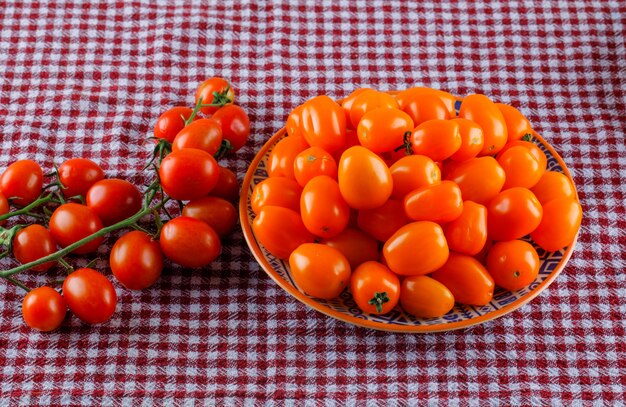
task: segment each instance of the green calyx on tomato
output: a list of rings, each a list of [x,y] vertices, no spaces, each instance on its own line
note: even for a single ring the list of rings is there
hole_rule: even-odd
[[[373,298],[368,301],[368,304],[372,305],[376,307],[377,312],[382,312],[383,308],[383,304],[384,304],[390,301],[388,294],[385,292],[375,292]]]

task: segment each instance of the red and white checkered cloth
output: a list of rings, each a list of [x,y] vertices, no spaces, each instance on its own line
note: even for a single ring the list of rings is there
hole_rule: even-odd
[[[251,114],[253,140],[229,163],[241,180],[255,152],[283,123],[290,109],[318,93],[340,98],[361,85],[393,90],[419,85],[444,89],[459,95],[480,92],[517,107],[529,117],[535,129],[557,148],[572,171],[585,212],[578,246],[567,268],[544,293],[523,308],[497,320],[461,331],[424,335],[393,334],[357,328],[322,315],[289,296],[258,267],[239,232],[225,242],[224,254],[208,269],[191,271],[170,267],[155,287],[137,294],[117,286],[119,307],[110,323],[91,327],[71,317],[57,333],[41,334],[29,329],[20,318],[21,291],[3,282],[0,286],[0,404],[110,405],[192,404],[193,399],[217,405],[366,405],[382,399],[380,405],[414,404],[418,399],[434,405],[614,405],[626,403],[626,209],[626,150],[624,132],[626,109],[625,8],[624,1],[418,2],[361,0],[293,2],[222,1],[202,2],[100,1],[13,1],[0,3],[0,169],[18,158],[33,158],[47,168],[73,156],[91,157],[111,175],[142,183],[141,168],[151,150],[146,140],[158,115],[172,105],[193,103],[193,92],[200,81],[215,74],[232,80],[239,104]],[[54,278],[54,273],[29,277],[30,284],[42,284]],[[109,274],[104,260],[97,267]]]

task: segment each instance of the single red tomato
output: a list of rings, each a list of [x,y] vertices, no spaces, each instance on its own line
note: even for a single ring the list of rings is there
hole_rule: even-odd
[[[98,324],[109,320],[115,311],[117,300],[117,296],[114,288],[110,281],[102,274],[90,268],[83,268],[73,272],[65,278],[63,285],[63,296],[71,312],[84,322],[90,324]]]
[[[120,237],[112,247],[110,255],[110,265],[112,273],[120,283],[128,289],[137,290],[141,290],[150,287],[157,281],[161,274],[163,267],[163,255],[158,241],[154,240],[149,234],[141,231],[131,231]]]
[[[57,329],[62,323],[66,314],[66,304],[61,294],[52,288],[47,286],[42,286],[29,291],[24,298],[22,304],[22,316],[29,327],[44,332],[48,332]]]
[[[52,254],[56,251],[56,244],[52,237],[51,233],[44,226],[36,224],[32,224],[19,231],[15,236],[12,243],[13,254],[16,260],[22,264],[26,264],[35,261]],[[31,268],[35,271],[43,272],[52,267],[56,262],[50,261]]]
[[[313,243],[314,237],[306,228],[300,215],[293,210],[276,206],[263,206],[253,221],[252,227],[255,237],[265,248],[269,253],[278,258],[283,259],[288,259],[291,253],[299,246],[304,243]]]
[[[219,77],[212,77],[201,83],[198,88],[195,95],[195,103],[197,104],[200,98],[202,98],[202,104],[214,104],[214,93],[222,94],[222,93],[226,92],[226,97],[230,100],[230,104],[234,102],[234,89],[232,88],[227,80]],[[219,106],[208,106],[200,109],[201,112],[206,115],[210,115],[216,112],[219,108]]]
[[[446,105],[440,98],[433,94],[423,93],[425,94],[415,94],[408,98],[404,104],[402,110],[410,116],[415,126],[417,126],[424,122],[431,120],[448,120],[450,116]]]
[[[177,106],[166,111],[158,118],[154,128],[154,137],[156,138],[155,142],[158,142],[158,139],[164,139],[171,143],[179,132],[185,127],[185,121],[189,119],[193,112],[193,110],[187,107]]]
[[[413,154],[425,155],[435,161],[440,161],[450,157],[460,149],[462,140],[461,139],[459,124],[451,120],[431,120],[421,124],[414,129],[410,139]]]
[[[506,124],[508,137],[508,141],[517,140],[528,134],[532,134],[532,130],[531,125],[527,118],[517,109],[509,105],[499,103],[495,104],[502,114]]]
[[[406,312],[419,318],[435,318],[440,317],[448,313],[454,306],[455,300],[453,295],[447,287],[431,277],[421,275],[406,277],[402,282],[400,293],[400,302],[403,308]]]
[[[445,105],[448,111],[449,117],[452,118],[456,116],[455,104],[457,100],[455,96],[447,92],[435,89],[420,87],[413,87],[396,94],[396,100],[400,109],[404,110],[412,98],[418,95],[425,95],[425,94],[437,96]]]
[[[379,108],[392,108],[397,109],[398,107],[397,103],[393,97],[386,93],[373,90],[367,90],[357,95],[350,108],[350,121],[353,128],[358,129],[358,126],[363,116],[370,111]]]
[[[111,225],[126,219],[140,211],[142,206],[142,195],[136,186],[125,180],[119,179],[104,179],[93,184],[86,194],[86,204],[100,219],[105,226]]]
[[[463,304],[480,306],[488,304],[493,299],[494,284],[494,280],[481,263],[473,257],[461,254],[454,253],[450,253],[448,260],[443,266],[432,273],[431,277],[438,281],[447,287],[453,295],[456,302]]]
[[[411,132],[414,128],[413,121],[409,115],[399,109],[382,107],[371,110],[364,114],[359,123],[357,129],[358,138],[361,145],[376,153],[389,152],[397,148],[402,148],[404,144],[404,137],[407,132]]]
[[[64,248],[85,238],[99,231],[103,226],[101,221],[94,211],[84,205],[73,203],[67,203],[58,207],[53,213],[50,218],[49,227],[52,237],[57,244]],[[103,237],[98,237],[73,250],[73,253],[80,254],[85,254],[95,252],[103,241]]]
[[[478,124],[483,130],[484,143],[483,148],[479,154],[482,156],[495,154],[503,148],[507,141],[508,135],[506,123],[503,115],[496,105],[487,96],[479,94],[475,94],[467,96],[463,99],[459,113],[459,117],[470,120]]]
[[[271,177],[262,181],[254,187],[250,200],[253,212],[257,215],[263,206],[277,206],[291,209],[299,213],[300,209],[300,200],[302,192],[302,188],[294,179],[279,177]]]
[[[380,241],[385,242],[400,228],[409,222],[409,220],[404,211],[404,207],[402,202],[389,199],[386,203],[379,207],[371,209],[360,210],[357,219],[357,224],[360,229]]]
[[[217,184],[219,177],[219,167],[213,156],[204,151],[191,148],[186,148],[172,152],[164,158],[159,169],[159,175],[161,186],[166,194],[172,198],[178,200],[189,200],[202,197],[208,195]]]
[[[39,197],[42,191],[43,181],[43,172],[39,164],[31,160],[20,160],[10,164],[0,177],[0,190],[7,199],[11,200],[12,204],[22,207],[31,203]]]
[[[491,239],[499,241],[518,239],[534,231],[540,224],[543,214],[542,206],[532,192],[526,188],[516,187],[502,191],[491,200],[488,206],[488,233]]]
[[[421,187],[407,194],[404,200],[404,209],[407,216],[414,221],[419,221],[426,220],[434,222],[443,223],[452,221],[460,216],[463,211],[463,201],[461,195],[461,191],[457,185],[451,181],[443,181],[438,184]]]
[[[332,154],[343,146],[346,141],[346,130],[345,115],[341,107],[334,101],[327,96],[318,96],[304,103],[301,114],[301,131],[308,144],[313,147],[319,147]]]
[[[515,291],[527,286],[534,281],[538,274],[540,265],[540,261],[537,253],[533,246],[525,241],[517,240],[497,242],[490,250],[487,257],[487,268],[489,273],[493,278],[495,284],[507,290]]]
[[[283,177],[295,179],[294,172],[294,163],[298,154],[309,148],[309,146],[304,138],[299,136],[293,136],[289,137],[286,137],[278,142],[271,151],[267,163],[268,175],[271,177]]]
[[[485,205],[501,191],[505,181],[505,173],[503,169],[493,157],[479,157],[454,165],[454,168],[450,169],[445,178],[456,183],[460,189],[462,194],[463,200],[469,200]]]
[[[172,151],[176,151],[185,148],[193,148],[201,150],[213,155],[219,150],[222,142],[222,130],[219,123],[212,119],[198,119],[185,127],[177,134],[172,143]]]
[[[306,243],[298,246],[289,257],[289,263],[292,277],[299,288],[307,294],[315,298],[330,299],[337,297],[345,288],[350,282],[351,269],[347,259],[338,250],[322,244]]]
[[[347,97],[341,101],[341,105],[345,114],[346,119],[346,123],[349,128],[357,128],[352,126],[350,115],[350,111],[354,102],[359,95],[366,91],[370,91],[374,89],[368,88],[360,88],[355,90]]]
[[[483,248],[487,240],[487,210],[485,206],[471,201],[463,201],[463,210],[460,216],[445,226],[445,236],[450,250],[469,255],[477,255]]]
[[[357,209],[370,209],[378,207],[385,203],[391,195],[393,187],[393,181],[389,169],[382,159],[367,149],[361,146],[355,146],[348,149],[343,153],[339,162],[338,171],[338,181],[341,194],[350,207]]]
[[[538,182],[545,171],[545,167],[541,167],[540,163],[532,154],[529,150],[522,146],[517,146],[508,149],[499,156],[498,162],[505,172],[505,181],[503,189],[517,187],[532,188]]]
[[[543,217],[536,229],[531,232],[531,238],[541,247],[545,250],[550,252],[559,250],[571,244],[574,240],[580,227],[582,219],[582,207],[575,199],[567,197],[563,197],[548,201],[543,207]]]
[[[530,189],[532,191],[542,205],[554,199],[561,198],[575,198],[575,190],[573,185],[567,176],[561,173],[553,171],[546,171],[535,186]]]
[[[210,193],[213,196],[219,197],[225,199],[229,201],[234,201],[238,200],[239,196],[239,184],[236,176],[234,172],[227,168],[220,166],[219,169],[219,175],[217,183]]]
[[[427,157],[422,155],[410,155],[402,158],[392,165],[390,169],[393,181],[393,189],[391,197],[397,200],[404,200],[405,196],[410,192],[421,187],[435,185],[441,182],[441,171],[434,161]]]
[[[209,196],[192,200],[183,208],[182,215],[194,218],[202,221],[209,225],[220,237],[224,237],[232,232],[237,222],[237,211],[231,203],[221,198]]]
[[[338,234],[345,229],[348,223],[350,215],[350,208],[341,195],[337,182],[328,176],[321,175],[310,180],[303,189],[300,201],[300,211],[304,225],[313,234],[325,238],[330,238]]]
[[[476,157],[483,147],[484,141],[483,130],[479,125],[472,121],[462,118],[455,118],[452,120],[458,124],[461,138],[461,147],[450,158],[455,161],[462,162],[470,159]]]
[[[250,134],[250,120],[244,109],[236,105],[226,105],[218,110],[213,116],[212,119],[218,122],[221,126],[223,139],[228,141],[233,148],[229,151],[234,153],[242,148],[246,143]]]
[[[338,250],[346,257],[350,264],[352,270],[356,269],[359,265],[367,261],[377,260],[379,258],[378,245],[378,240],[359,230],[347,227],[340,234],[328,239],[322,239],[320,242]]]
[[[181,216],[168,221],[161,230],[159,242],[164,255],[173,262],[184,267],[193,268],[203,267],[211,263],[219,256],[221,249],[221,243],[218,235],[209,225],[200,220],[186,216]]]
[[[385,314],[392,310],[397,304],[400,296],[400,279],[384,265],[375,261],[369,261],[362,264],[352,272],[350,283],[350,289],[354,300],[362,311],[373,314]]]
[[[101,167],[91,160],[82,158],[75,158],[65,161],[58,169],[59,180],[64,187],[60,190],[66,198],[77,196],[85,197],[90,187],[95,183],[103,179],[105,175]]]
[[[302,136],[300,128],[301,126],[301,118],[302,104],[294,109],[289,115],[287,119],[285,127],[288,135],[291,136]]]
[[[337,178],[337,165],[333,156],[324,150],[318,147],[311,147],[297,154],[294,161],[294,176],[299,185],[303,187],[313,178],[321,175],[325,175],[336,180]]]

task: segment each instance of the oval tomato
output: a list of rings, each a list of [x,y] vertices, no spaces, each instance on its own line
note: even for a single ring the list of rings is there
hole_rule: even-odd
[[[178,200],[189,200],[206,196],[216,186],[219,179],[219,167],[213,156],[203,151],[191,148],[185,148],[172,152],[164,158],[159,169],[159,176],[162,188],[165,193],[172,198]]]
[[[539,225],[542,219],[543,213],[542,206],[532,192],[526,188],[516,187],[510,189],[504,190],[491,200],[488,206],[488,233],[491,239],[500,241],[519,239],[535,230]]]
[[[222,238],[232,232],[237,222],[237,211],[231,203],[221,198],[212,196],[200,198],[191,201],[183,208],[182,215],[194,218],[202,221],[208,225]]]
[[[468,96],[463,99],[459,113],[459,117],[470,120],[478,124],[483,129],[484,143],[483,147],[479,155],[483,156],[495,154],[503,148],[507,141],[508,136],[506,124],[504,117],[496,105],[487,96],[478,94]]]
[[[461,145],[458,151],[450,157],[453,161],[462,162],[468,160],[477,156],[482,149],[484,144],[483,130],[479,125],[472,121],[462,118],[456,118],[452,120],[459,125],[459,130],[461,138]]]
[[[417,126],[424,122],[431,120],[448,120],[450,117],[447,107],[440,98],[433,94],[428,94],[415,94],[407,98],[406,102],[404,102],[402,110],[410,116],[415,126]]]
[[[227,80],[219,77],[212,77],[201,83],[198,88],[195,95],[195,103],[197,104],[202,97],[202,104],[212,104],[214,101],[214,93],[223,93],[228,89],[226,95],[230,102],[234,103],[234,91]],[[210,115],[216,112],[220,108],[217,106],[207,106],[200,109],[201,112],[206,115]]]
[[[365,113],[358,124],[357,131],[358,138],[361,145],[376,153],[387,152],[391,151],[397,148],[402,148],[404,144],[404,134],[412,131],[414,127],[413,121],[409,115],[399,109],[391,108],[376,108]]]
[[[250,134],[250,120],[245,110],[236,105],[230,104],[219,109],[211,118],[221,125],[222,139],[228,141],[232,148],[229,152],[233,153],[241,149],[246,143]]]
[[[386,93],[373,90],[367,90],[357,95],[350,108],[350,121],[353,128],[357,129],[362,117],[369,111],[379,108],[398,108],[397,102],[395,100],[392,96]]]
[[[86,194],[86,204],[99,218],[105,226],[111,225],[126,219],[140,211],[142,206],[142,195],[136,186],[125,180],[119,179],[104,179],[93,184]]]
[[[42,191],[43,181],[43,172],[39,164],[31,160],[20,160],[10,164],[0,177],[0,190],[7,199],[11,200],[11,203],[21,207],[26,206],[36,200],[40,195]]]
[[[534,281],[538,274],[540,265],[540,261],[537,253],[531,244],[520,240],[510,240],[512,241],[499,242],[494,245],[489,252],[487,258],[487,267],[489,274],[493,277],[495,284],[505,289],[513,291],[527,286]]]
[[[346,118],[346,123],[348,127],[353,128],[350,118],[350,111],[354,102],[359,95],[366,91],[370,91],[374,89],[368,88],[360,88],[355,90],[346,98],[341,102],[342,110],[343,108]]]
[[[553,171],[547,171],[542,176],[536,185],[531,190],[535,195],[541,204],[544,204],[554,199],[561,198],[570,198],[574,199],[576,194],[573,186],[568,177],[561,173]]]
[[[57,169],[60,183],[64,186],[60,190],[66,198],[78,196],[84,197],[91,186],[95,183],[103,179],[105,175],[101,167],[93,161],[82,158],[74,158],[66,161]]]
[[[219,150],[222,140],[222,130],[218,122],[212,119],[200,119],[194,121],[179,132],[174,139],[172,143],[172,151],[177,151],[184,148],[193,148],[201,150],[213,155]]]
[[[528,134],[532,134],[532,130],[531,125],[527,118],[517,109],[509,105],[499,103],[495,104],[502,114],[506,124],[508,137],[508,141],[517,140]]]
[[[405,212],[408,217],[415,221],[427,220],[442,223],[449,222],[459,217],[463,211],[463,201],[461,195],[461,191],[457,185],[451,181],[443,181],[438,184],[421,187],[407,194],[403,203]]]
[[[193,110],[187,107],[181,106],[176,106],[166,111],[158,118],[154,128],[154,136],[157,140],[154,141],[156,142],[160,139],[164,139],[171,143],[179,132],[185,127],[185,121],[189,119],[193,112]]]
[[[333,156],[324,150],[318,147],[311,147],[297,154],[294,161],[294,176],[299,185],[303,187],[313,178],[317,176],[324,175],[337,180],[337,165]]]
[[[330,299],[337,297],[345,288],[349,284],[351,272],[350,266],[344,255],[334,248],[322,244],[306,243],[299,246],[293,251],[289,257],[289,263],[292,277],[299,288],[307,294],[315,298]]]
[[[421,124],[414,129],[410,138],[413,154],[425,155],[435,161],[440,161],[448,158],[458,151],[461,146],[461,138],[459,126],[457,122],[449,120],[431,120]]]
[[[546,168],[547,164],[547,158],[544,152],[535,144],[531,142],[523,140],[514,140],[507,143],[499,153],[497,154],[496,159],[499,160],[506,151],[511,148],[516,147],[522,146],[529,150],[533,157],[535,157],[539,163],[539,167],[543,172]]]
[[[294,250],[303,243],[313,243],[314,237],[307,229],[304,224],[300,215],[296,212],[290,209],[274,206],[264,206],[260,210],[253,222],[252,227],[255,237],[265,248],[269,252],[274,256],[281,259],[287,259]]]
[[[217,183],[210,193],[212,197],[213,196],[219,197],[225,199],[229,201],[236,201],[239,197],[239,184],[236,176],[234,172],[227,168],[220,166],[219,169],[219,175]]]
[[[337,235],[347,226],[350,215],[350,209],[348,205],[341,196],[337,182],[329,177],[321,175],[314,178],[309,181],[304,188],[301,195],[300,206],[300,211],[304,225],[314,235],[326,238],[330,238]]]
[[[251,207],[254,213],[258,215],[260,210],[265,206],[275,206],[287,208],[299,212],[300,210],[300,199],[302,192],[302,188],[297,182],[292,179],[280,177],[271,177],[262,181],[254,187],[251,197]]]
[[[101,221],[95,213],[88,207],[84,205],[73,203],[67,203],[58,207],[53,213],[50,218],[49,224],[50,232],[54,241],[62,247],[66,247],[82,239],[99,231],[103,226]],[[103,241],[103,236],[90,241],[73,250],[73,253],[80,254],[85,254],[95,252]]]
[[[539,161],[535,158],[529,150],[521,146],[517,146],[508,149],[499,156],[498,162],[505,172],[505,181],[503,189],[517,187],[532,188],[539,180],[545,171],[545,167],[542,168]]]
[[[494,280],[481,263],[473,257],[454,253],[450,253],[449,258],[445,265],[432,273],[432,277],[447,287],[453,295],[456,302],[463,304],[480,306],[488,304],[493,299],[494,284]]]
[[[346,140],[346,130],[345,115],[341,107],[335,102],[327,96],[318,96],[304,103],[301,113],[301,131],[308,144],[313,147],[319,147],[332,154],[343,146]]]
[[[147,288],[151,286],[157,281],[161,274],[163,267],[163,255],[159,243],[152,238],[149,234],[141,231],[131,231],[120,237],[112,247],[110,255],[110,265],[112,273],[120,283],[128,289],[139,290]]]
[[[393,181],[389,169],[380,157],[362,146],[355,146],[348,149],[343,153],[339,162],[338,171],[338,178],[341,194],[350,207],[357,209],[370,209],[378,207],[385,203],[390,197],[393,187]]]
[[[482,204],[486,204],[501,191],[505,181],[505,172],[493,157],[478,157],[455,165],[448,173],[445,178],[456,183],[460,189],[462,194],[463,200],[470,200]]]
[[[200,220],[186,216],[181,216],[168,221],[161,230],[159,242],[163,253],[166,257],[175,263],[184,267],[193,268],[203,267],[211,263],[219,256],[221,249],[221,243],[218,235],[209,225]]]
[[[114,288],[110,281],[103,275],[95,270],[88,268],[84,268],[75,271],[68,275],[63,284],[63,296],[71,312],[84,322],[90,324],[98,324],[109,320],[115,311],[117,300],[117,296]]]
[[[328,239],[322,239],[320,243],[325,244],[338,250],[346,257],[350,264],[352,270],[356,269],[359,265],[367,261],[377,260],[379,258],[378,245],[378,241],[374,238],[359,230],[350,228],[346,228],[340,234]]]
[[[301,124],[301,118],[302,104],[293,110],[289,115],[287,119],[285,127],[288,135],[291,136],[302,136],[300,128]]]
[[[404,211],[404,207],[402,202],[396,201],[390,199],[380,207],[376,208],[358,211],[357,224],[360,229],[372,236],[378,240],[384,242],[388,239],[401,227],[405,225],[409,221]]]
[[[453,118],[456,116],[456,112],[455,108],[456,98],[451,94],[447,92],[435,89],[420,87],[414,87],[403,91],[396,95],[396,100],[400,109],[404,110],[411,99],[417,95],[435,95],[444,103],[448,111],[449,117]]]
[[[398,302],[400,294],[400,279],[384,265],[375,261],[370,261],[362,264],[352,272],[350,283],[350,288],[354,300],[360,309],[365,312],[373,314],[385,314],[392,310]]]
[[[302,136],[293,136],[291,137],[287,137],[279,141],[272,150],[267,160],[268,175],[271,177],[285,177],[294,179],[294,162],[298,154],[310,147]]]
[[[576,200],[566,197],[554,199],[546,203],[543,207],[543,217],[537,228],[531,232],[531,238],[541,247],[547,251],[556,251],[570,245],[574,240],[580,227],[582,219],[582,207]]]
[[[482,250],[486,243],[487,239],[487,211],[486,207],[471,201],[465,201],[463,204],[463,210],[460,216],[456,219],[450,222],[445,228],[445,236],[450,249],[457,252],[469,255],[476,255]]]
[[[411,276],[403,279],[400,294],[400,302],[403,308],[406,312],[419,318],[434,318],[442,316],[448,313],[454,306],[455,301],[454,297],[448,288],[433,278],[426,276]]]
[[[22,313],[24,320],[30,328],[45,332],[53,331],[61,326],[66,314],[66,304],[61,294],[52,288],[47,286],[43,286],[34,289],[27,293],[22,302]]]
[[[391,197],[397,200],[403,200],[408,193],[421,187],[435,185],[441,182],[441,171],[434,161],[427,157],[422,155],[412,155],[401,158],[391,166],[390,171],[393,182],[393,189]]]
[[[36,224],[32,224],[19,231],[15,236],[12,243],[13,254],[16,260],[23,264],[29,263],[50,255],[56,251],[56,244],[52,237],[51,233],[43,226]],[[42,272],[47,270],[55,264],[53,260],[31,268],[35,271]]]

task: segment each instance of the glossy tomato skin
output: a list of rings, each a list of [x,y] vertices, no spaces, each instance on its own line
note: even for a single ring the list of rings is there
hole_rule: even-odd
[[[201,83],[198,88],[195,95],[195,103],[197,104],[200,98],[202,98],[202,104],[212,104],[214,100],[213,92],[222,93],[228,89],[227,96],[231,103],[234,102],[234,91],[227,80],[219,77],[212,77]],[[220,108],[216,106],[208,106],[200,109],[201,112],[206,115],[210,115],[216,112]]]
[[[312,243],[306,243],[299,246],[293,251],[289,257],[289,263],[292,276],[298,287],[307,294],[315,298],[330,299],[337,297],[345,288],[349,284],[350,280],[351,271],[349,263],[345,256],[335,249],[327,245]]]
[[[441,182],[441,171],[434,161],[427,157],[422,155],[412,155],[401,158],[390,167],[393,183],[393,189],[391,197],[397,200],[403,200],[408,193],[421,187],[435,185]]]
[[[150,287],[157,281],[161,274],[163,267],[163,255],[159,243],[152,238],[149,234],[141,231],[131,231],[120,237],[112,247],[110,255],[110,265],[112,273],[120,283],[128,289],[137,290],[141,290]]]
[[[90,187],[95,183],[103,179],[105,175],[101,167],[93,161],[82,158],[75,158],[65,161],[58,169],[59,181],[65,186],[60,190],[66,198],[77,196],[85,196]]]
[[[60,206],[55,210],[50,218],[49,224],[50,232],[54,241],[61,247],[66,247],[100,230],[103,226],[101,221],[94,211],[84,205],[73,203],[67,203]],[[80,254],[85,254],[95,252],[103,241],[103,237],[99,237],[84,244],[73,251],[73,253]]]
[[[327,96],[318,96],[304,103],[301,113],[301,132],[308,144],[313,147],[319,147],[332,154],[343,146],[346,141],[346,128],[345,115],[341,107],[335,102]]]
[[[505,172],[505,181],[503,189],[517,187],[532,188],[540,179],[545,171],[545,166],[541,168],[541,163],[535,158],[529,150],[522,146],[518,146],[507,149],[498,157],[498,162]]]
[[[553,171],[546,171],[535,186],[531,190],[542,205],[554,199],[561,198],[570,198],[574,199],[576,195],[575,190],[571,182],[565,174]]]
[[[503,169],[493,157],[478,157],[455,165],[447,174],[445,178],[456,183],[460,188],[463,200],[470,200],[477,203],[486,204],[500,192],[505,182],[505,173]]]
[[[251,208],[257,216],[262,207],[267,206],[276,206],[290,209],[299,213],[300,211],[300,200],[302,192],[302,187],[293,179],[281,177],[271,177],[262,181],[254,187],[251,197]]]
[[[448,313],[454,306],[455,300],[453,295],[447,287],[431,277],[421,275],[406,277],[402,282],[400,297],[400,302],[403,308],[406,312],[419,318],[434,318],[442,316]]]
[[[360,88],[355,90],[347,97],[341,102],[342,110],[343,108],[346,118],[346,123],[348,128],[355,129],[352,125],[350,117],[350,113],[352,106],[354,102],[358,96],[366,91],[370,91],[374,89],[368,88]]]
[[[178,200],[189,200],[202,197],[208,195],[217,184],[219,177],[219,167],[215,159],[207,152],[192,148],[184,148],[171,153],[164,158],[159,169],[159,176],[162,188],[165,193],[172,198]]]
[[[383,107],[371,110],[364,114],[359,123],[357,129],[358,138],[361,145],[376,153],[389,152],[397,148],[402,148],[404,141],[404,134],[412,131],[414,127],[413,121],[409,115],[399,109]]]
[[[88,268],[83,268],[73,272],[67,276],[63,284],[63,296],[71,312],[84,322],[90,324],[98,324],[108,321],[112,316],[115,311],[117,300],[116,292],[110,281],[103,275],[95,270]]]
[[[484,143],[483,148],[478,156],[490,155],[495,154],[503,148],[507,141],[508,135],[506,123],[503,115],[496,105],[487,96],[479,94],[474,94],[468,96],[463,99],[459,113],[459,117],[470,120],[478,124],[483,129]]]
[[[461,254],[451,253],[445,265],[432,273],[431,277],[438,281],[447,287],[453,295],[456,302],[463,304],[481,306],[490,302],[493,298],[494,284],[493,279],[482,264],[473,257]]]
[[[237,222],[237,211],[231,203],[221,198],[212,196],[192,200],[183,208],[182,215],[200,220],[210,226],[220,237],[224,237],[232,232]]]
[[[443,223],[452,221],[460,216],[463,211],[463,202],[460,189],[453,181],[443,181],[439,184],[421,187],[407,194],[403,202],[405,212],[408,217],[415,221],[421,221],[426,220],[434,222]]]
[[[441,161],[447,159],[459,150],[462,142],[458,123],[451,120],[430,120],[417,126],[413,131],[410,138],[413,154],[425,155],[435,161]]]
[[[514,140],[508,142],[496,156],[496,158],[498,161],[507,150],[512,148],[521,146],[526,148],[537,160],[539,162],[539,166],[542,171],[545,171],[547,164],[547,158],[544,152],[535,144],[531,142],[523,140]]]
[[[353,128],[357,129],[361,120],[366,113],[377,108],[392,108],[396,109],[398,107],[397,103],[393,97],[386,93],[373,90],[367,90],[357,95],[350,108],[350,121]]]
[[[352,272],[350,283],[350,289],[354,300],[362,311],[372,314],[385,314],[392,310],[398,303],[400,295],[400,279],[384,265],[375,261],[370,261],[362,264]]]
[[[495,104],[502,114],[506,124],[508,137],[508,141],[516,140],[520,139],[527,134],[532,134],[532,130],[531,125],[527,118],[517,109],[509,105],[499,103]]]
[[[482,250],[486,243],[487,239],[487,210],[485,206],[471,201],[465,201],[463,204],[463,210],[460,216],[445,226],[445,236],[450,249],[456,252],[469,255],[476,255]]]
[[[484,146],[484,137],[482,128],[474,122],[463,118],[456,118],[451,119],[458,124],[461,138],[461,147],[450,158],[455,161],[460,162],[468,160],[477,156]]]
[[[379,259],[378,245],[378,241],[362,231],[348,227],[334,237],[327,239],[322,239],[320,242],[338,250],[346,257],[350,264],[351,270],[355,269],[361,264],[367,261],[373,261]]]
[[[86,194],[86,204],[100,219],[105,226],[111,225],[128,218],[137,213],[141,209],[142,203],[142,195],[135,185],[125,180],[119,179],[104,179],[93,184]]]
[[[487,207],[488,211],[488,232],[491,239],[499,241],[519,239],[535,230],[539,225],[542,219],[543,214],[543,210],[542,206],[532,192],[526,188],[516,187],[510,189],[504,190],[491,200]]]
[[[300,131],[301,123],[301,117],[302,105],[295,107],[291,112],[288,117],[285,125],[288,136],[301,136],[301,129]]]
[[[431,120],[448,120],[450,116],[446,105],[440,98],[433,94],[415,94],[408,98],[402,109],[405,112],[411,117],[415,126],[417,126],[424,122]]]
[[[246,143],[250,134],[250,120],[244,109],[236,105],[227,105],[220,108],[211,118],[220,124],[222,132],[222,138],[230,143],[232,147],[231,154],[241,149]]]
[[[200,220],[186,216],[181,216],[171,220],[165,224],[161,230],[159,242],[164,255],[173,262],[187,268],[196,268],[203,267],[211,263],[219,256],[221,249],[221,243],[218,234],[206,223]]]
[[[517,240],[510,240],[512,241],[497,242],[490,250],[487,257],[487,267],[489,274],[493,277],[495,284],[505,289],[513,291],[527,286],[534,281],[538,274],[540,265],[540,261],[537,253],[533,246],[525,241]]]
[[[582,219],[582,207],[575,199],[566,197],[554,199],[548,202],[543,207],[544,211],[542,221],[535,230],[531,232],[531,238],[541,247],[547,251],[556,251],[570,245],[574,240],[580,227]]]
[[[193,110],[187,107],[181,106],[176,106],[166,111],[158,118],[154,128],[154,136],[157,140],[155,142],[159,139],[164,139],[171,143],[179,132],[185,127],[185,121],[189,119],[193,112]]]
[[[279,141],[272,150],[267,160],[268,174],[271,177],[283,177],[295,179],[294,172],[294,162],[298,154],[309,148],[309,146],[304,138],[299,136],[290,136]]]
[[[400,109],[404,110],[412,98],[418,95],[433,95],[438,97],[445,105],[448,111],[449,117],[452,118],[456,116],[456,112],[455,108],[456,98],[451,94],[447,92],[435,89],[420,87],[414,87],[403,91],[396,95],[396,100]]]
[[[10,164],[0,177],[0,190],[7,199],[11,200],[12,204],[22,207],[31,203],[37,199],[41,193],[43,184],[43,172],[39,164],[31,160],[20,160]]]
[[[213,196],[219,197],[227,200],[232,202],[238,200],[239,196],[239,184],[236,176],[234,172],[227,168],[220,166],[219,171],[219,175],[217,183],[210,193]]]
[[[302,192],[300,202],[300,211],[304,225],[313,234],[325,238],[330,238],[338,234],[345,229],[348,223],[350,215],[350,208],[341,195],[337,182],[330,177],[322,175],[313,178],[306,184]]]
[[[360,229],[380,241],[385,242],[401,227],[410,222],[404,211],[404,207],[402,202],[390,199],[380,207],[376,208],[358,211],[357,224]]]
[[[387,241],[384,245],[382,253],[386,264],[394,273],[407,276],[428,274],[444,265],[448,259],[449,249],[442,229],[437,223],[426,221],[410,223],[397,230]]]
[[[389,198],[393,189],[393,181],[389,169],[382,159],[367,149],[361,146],[355,146],[348,149],[343,153],[339,162],[338,171],[338,181],[341,194],[350,207],[357,209],[370,209],[378,207],[385,203]]]
[[[272,255],[281,259],[288,259],[291,253],[300,245],[306,243],[313,243],[314,237],[307,229],[304,224],[300,215],[296,212],[290,209],[274,206],[263,206],[253,221],[252,228],[255,236],[258,240]]]
[[[219,124],[215,120],[206,118],[193,121],[192,123],[182,129],[175,137],[172,143],[172,151],[176,151],[185,148],[193,148],[201,150],[213,155],[217,152],[220,147],[222,140],[222,130]]]
[[[324,150],[318,147],[310,147],[297,155],[294,161],[294,176],[299,185],[303,187],[313,178],[317,176],[324,175],[337,180],[337,165],[333,156]]]
[[[16,260],[23,264],[31,262],[52,254],[56,251],[56,244],[52,237],[51,233],[43,226],[36,224],[32,224],[19,231],[15,236],[12,244],[13,254]],[[34,267],[31,269],[39,272],[44,272],[53,266],[56,262],[50,261]]]
[[[34,289],[27,293],[22,302],[22,314],[25,321],[30,328],[45,332],[53,331],[61,326],[66,314],[66,304],[62,296],[55,290],[47,286],[43,286]]]

